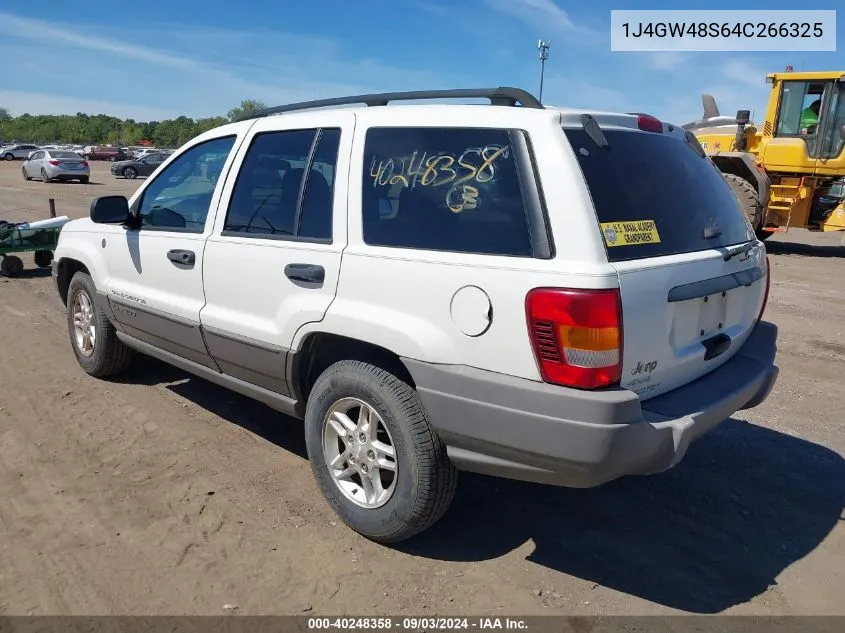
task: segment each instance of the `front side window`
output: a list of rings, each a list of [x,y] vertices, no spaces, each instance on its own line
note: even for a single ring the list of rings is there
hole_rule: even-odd
[[[199,232],[203,232],[217,179],[234,144],[235,136],[230,136],[204,142],[191,148],[182,154],[157,176],[143,192],[138,211],[141,227]]]
[[[333,191],[340,130],[336,129],[270,131],[256,135],[246,154],[233,191],[223,231],[232,234],[244,234],[253,237],[300,238],[319,241],[331,239]]]
[[[529,228],[511,136],[520,133],[502,129],[464,128],[375,128],[368,130],[365,145],[362,202],[364,242],[371,245],[430,250],[530,257],[532,252]]]

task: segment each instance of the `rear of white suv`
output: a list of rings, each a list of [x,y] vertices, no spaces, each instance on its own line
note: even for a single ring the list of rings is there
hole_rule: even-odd
[[[691,442],[739,410],[756,406],[767,397],[776,380],[776,326],[762,321],[769,285],[768,261],[729,186],[692,136],[648,116],[561,111],[559,143],[564,163],[575,167],[580,190],[568,200],[548,196],[555,186],[544,186],[555,241],[564,243],[566,226],[585,213],[591,218],[592,233],[575,237],[583,243],[600,240],[617,281],[609,289],[597,263],[592,274],[581,274],[577,286],[556,284],[534,272],[536,288],[511,300],[524,302],[527,329],[541,381],[477,367],[425,363],[404,359],[438,434],[446,442],[451,460],[464,470],[577,487],[591,487],[625,475],[659,473],[679,463]],[[566,262],[567,254],[559,251],[555,259]]]

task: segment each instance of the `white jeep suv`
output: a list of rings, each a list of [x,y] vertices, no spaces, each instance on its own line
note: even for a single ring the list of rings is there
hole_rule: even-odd
[[[92,202],[90,218],[71,221],[62,230],[52,269],[59,294],[66,305],[72,349],[86,373],[103,378],[125,369],[133,351],[156,357],[203,378],[261,401],[289,416],[303,420],[312,469],[329,504],[350,527],[375,541],[395,542],[417,534],[438,520],[452,501],[458,469],[577,488],[595,486],[625,475],[660,473],[680,462],[691,442],[737,411],[761,404],[774,385],[777,328],[761,320],[769,288],[768,260],[733,192],[690,133],[649,116],[546,108],[521,89],[502,88],[367,95],[277,107],[204,133],[180,148],[129,198],[105,196]],[[387,105],[390,101],[486,96],[491,105]]]

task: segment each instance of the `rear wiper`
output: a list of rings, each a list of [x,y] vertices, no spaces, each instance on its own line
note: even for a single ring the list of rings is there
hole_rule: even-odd
[[[591,139],[599,148],[606,149],[609,147],[609,143],[597,121],[590,114],[583,114],[580,118],[582,127]]]
[[[734,257],[738,255],[746,253],[754,249],[757,245],[756,240],[741,245],[727,248],[723,256],[724,261],[728,261]]]

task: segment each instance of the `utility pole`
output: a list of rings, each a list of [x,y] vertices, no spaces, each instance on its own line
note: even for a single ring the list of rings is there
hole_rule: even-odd
[[[542,103],[545,61],[548,59],[550,46],[550,42],[540,39],[538,42],[538,47],[540,66],[540,78],[539,99]]]

